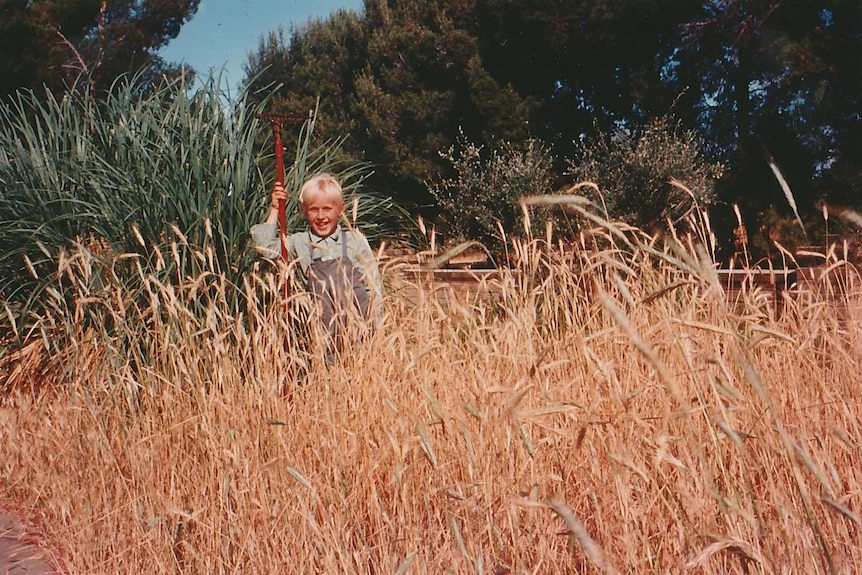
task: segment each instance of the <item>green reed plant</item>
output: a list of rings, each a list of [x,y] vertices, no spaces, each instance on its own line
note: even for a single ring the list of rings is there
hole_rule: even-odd
[[[0,302],[5,310],[3,323],[18,334],[44,323],[46,310],[63,302],[72,307],[76,299],[96,297],[106,289],[119,290],[121,299],[146,292],[142,279],[151,277],[163,287],[193,281],[234,286],[222,294],[231,310],[242,310],[246,298],[239,287],[255,257],[248,231],[268,210],[273,150],[269,125],[254,117],[268,103],[250,104],[244,92],[227,102],[217,82],[211,78],[195,91],[182,78],[165,81],[151,90],[140,90],[139,77],[120,80],[103,103],[76,94],[38,99],[32,92],[21,91],[12,103],[0,107]],[[340,149],[344,139],[321,142],[314,137],[315,111],[292,137],[286,132],[287,183],[292,190],[316,171],[332,171],[346,183],[350,216],[373,239],[406,222],[405,214],[387,198],[360,193],[360,187],[370,168],[366,164],[345,159]],[[85,256],[91,269],[86,275],[65,282],[61,262]],[[290,199],[288,224],[291,231],[303,225],[294,194]],[[99,324],[104,318],[92,314],[83,318]]]
[[[182,80],[166,81],[141,98],[135,78],[119,83],[104,103],[70,93],[61,99],[39,99],[31,92],[20,92],[13,104],[0,108],[0,187],[3,195],[0,204],[0,267],[4,280],[0,290],[10,315],[39,314],[43,293],[59,272],[57,265],[62,253],[76,245],[96,256],[97,268],[91,275],[88,290],[97,290],[109,283],[135,282],[125,255],[135,254],[135,261],[166,282],[194,275],[200,270],[198,258],[156,258],[172,239],[183,249],[197,248],[208,253],[216,267],[235,280],[247,265],[247,229],[261,211],[255,197],[264,180],[259,167],[263,153],[253,145],[260,127],[254,119],[254,109],[239,102],[226,105],[213,82],[192,94]]]

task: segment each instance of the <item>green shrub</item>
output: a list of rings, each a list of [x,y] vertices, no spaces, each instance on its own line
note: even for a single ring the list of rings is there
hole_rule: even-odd
[[[505,238],[499,233],[518,235],[522,229],[522,212],[518,201],[522,196],[547,194],[552,190],[553,176],[553,157],[540,140],[530,139],[520,146],[505,141],[486,152],[483,146],[468,142],[462,133],[457,145],[440,154],[453,168],[456,176],[429,183],[429,191],[436,200],[453,240],[473,240],[481,242],[492,251],[498,251],[505,247]]]
[[[582,141],[578,143],[577,158],[568,160],[568,174],[580,181],[593,181],[602,192],[602,200],[610,216],[647,229],[663,226],[666,220],[680,222],[696,203],[705,206],[715,201],[714,184],[723,171],[723,165],[709,161],[701,152],[702,142],[693,131],[679,129],[667,119],[661,119],[636,131],[619,130],[610,136],[599,134],[593,142]],[[692,194],[671,183],[672,179],[682,183]]]

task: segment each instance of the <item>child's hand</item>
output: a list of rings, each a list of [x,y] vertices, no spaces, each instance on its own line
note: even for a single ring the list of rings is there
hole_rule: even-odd
[[[274,186],[273,191],[271,197],[271,207],[274,209],[278,209],[280,202],[287,200],[287,193],[282,183],[276,182]]]

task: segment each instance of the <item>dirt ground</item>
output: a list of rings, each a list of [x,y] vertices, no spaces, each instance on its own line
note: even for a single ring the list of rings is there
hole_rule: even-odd
[[[57,575],[61,573],[53,567],[47,556],[35,543],[18,521],[12,516],[0,510],[0,575]]]

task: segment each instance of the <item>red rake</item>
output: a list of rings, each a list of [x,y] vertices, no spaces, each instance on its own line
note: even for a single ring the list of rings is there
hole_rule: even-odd
[[[282,135],[282,127],[285,122],[300,123],[304,121],[305,117],[299,114],[286,114],[263,113],[256,114],[256,118],[265,120],[271,123],[273,131],[274,139],[276,166],[276,182],[284,185],[284,169]],[[281,240],[281,255],[284,262],[288,262],[288,255],[287,246],[284,240],[286,236],[286,200],[279,201],[278,212],[279,231]],[[285,295],[287,295],[286,288],[285,283]]]
[[[284,168],[282,134],[282,127],[285,122],[300,123],[305,121],[305,116],[298,114],[284,114],[262,113],[256,114],[256,118],[270,122],[272,126],[274,139],[276,166],[276,182],[284,185]],[[278,208],[278,221],[282,260],[287,264],[289,259],[287,243],[286,214],[286,200],[280,200]],[[285,311],[288,309],[289,283],[287,276],[283,280],[283,291]],[[284,338],[285,351],[288,347],[288,339]]]

